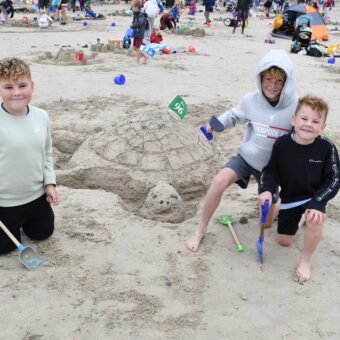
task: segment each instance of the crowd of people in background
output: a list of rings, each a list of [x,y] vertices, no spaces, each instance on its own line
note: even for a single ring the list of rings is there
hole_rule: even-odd
[[[236,19],[235,21],[234,32],[240,21],[242,24],[242,31],[243,33],[248,14],[250,9],[262,9],[268,18],[270,12],[277,14],[284,12],[289,6],[298,3],[306,3],[312,6],[323,15],[328,16],[334,5],[334,0],[300,0],[294,1],[280,0],[199,0],[204,7],[205,25],[211,23],[210,14],[213,10],[232,12]],[[60,21],[60,25],[66,25],[68,21],[67,10],[74,12],[78,11],[85,12],[85,15],[91,19],[99,19],[103,17],[96,14],[93,9],[93,0],[32,0],[36,10],[42,15],[40,19],[44,27],[50,25],[55,21]],[[188,14],[194,15],[198,12],[196,4],[198,0],[141,0],[142,9],[148,16],[148,20],[152,31],[156,16],[160,14],[160,27],[162,30],[167,29],[174,29],[181,15],[182,9],[188,7]],[[12,0],[2,0],[0,3],[0,9],[3,23],[7,24],[14,14],[14,9]],[[131,10],[131,1],[125,0],[126,3]]]

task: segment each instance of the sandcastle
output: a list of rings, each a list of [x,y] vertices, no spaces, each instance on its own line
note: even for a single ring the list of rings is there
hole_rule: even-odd
[[[204,37],[205,35],[205,30],[202,28],[197,28],[191,29],[187,27],[186,27],[182,29],[173,29],[171,32],[178,35],[191,35],[195,37]]]
[[[99,43],[91,45],[90,50],[94,52],[98,52],[105,53],[111,51],[123,50],[123,41],[121,40],[108,40],[108,43],[106,44],[103,43]]]
[[[34,28],[39,27],[38,25],[38,21],[36,20],[26,20],[20,19],[22,20],[13,19],[9,21],[9,26],[16,27],[23,27]]]
[[[94,59],[96,58],[98,54],[94,52],[92,52],[88,55],[85,54],[82,49],[67,48],[61,47],[54,56],[50,51],[46,51],[38,57],[38,62],[45,63],[53,63],[61,65],[85,65],[89,63],[93,63]]]

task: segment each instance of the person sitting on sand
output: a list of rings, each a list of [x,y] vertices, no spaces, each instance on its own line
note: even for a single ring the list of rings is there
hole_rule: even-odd
[[[42,11],[39,16],[38,23],[39,27],[42,28],[46,28],[52,25],[53,21],[53,19],[51,17],[46,14],[45,10],[42,10]]]
[[[153,31],[151,35],[151,38],[150,39],[151,43],[155,43],[160,44],[163,40],[163,38],[159,28],[158,27],[154,27]]]
[[[60,200],[56,187],[56,177],[53,167],[51,131],[47,112],[29,104],[32,98],[34,84],[31,79],[30,67],[24,61],[18,58],[5,58],[0,61],[0,94],[2,101],[0,108],[0,175],[1,179],[0,202],[0,220],[20,242],[21,238],[20,228],[31,238],[37,240],[42,240],[52,236],[54,229],[54,214],[50,204],[58,204]],[[4,232],[0,229],[0,254],[5,254],[15,249],[16,245],[12,241]]]
[[[93,4],[93,0],[87,0],[84,5],[85,17],[87,17],[93,19],[97,19],[97,15],[92,8]]]
[[[281,135],[289,133],[291,129],[291,118],[295,111],[298,99],[296,93],[295,77],[292,63],[287,53],[282,50],[272,50],[262,58],[257,69],[256,76],[258,91],[246,94],[238,106],[227,111],[218,118],[213,116],[207,125],[207,132],[218,131],[233,127],[238,123],[247,125],[246,133],[239,147],[239,153],[226,163],[224,167],[213,180],[206,195],[199,224],[191,239],[186,242],[186,247],[193,252],[197,251],[202,239],[207,231],[209,222],[220,202],[223,193],[231,184],[236,183],[243,189],[247,188],[250,176],[254,176],[258,183],[262,169],[268,163],[274,142]],[[268,227],[272,224],[279,211],[278,196],[273,197],[273,203],[268,214],[266,225]]]
[[[288,246],[293,243],[295,235],[299,228],[299,221],[306,224],[304,235],[304,243],[301,258],[294,279],[300,283],[310,279],[311,257],[322,238],[323,225],[326,219],[326,206],[329,200],[335,197],[339,189],[339,157],[335,145],[328,139],[320,135],[325,127],[328,110],[327,102],[317,97],[308,95],[300,99],[292,122],[294,129],[290,134],[278,138],[274,145],[268,165],[262,170],[259,201],[262,206],[267,199],[271,205],[273,195],[279,185],[280,189],[281,207],[278,217],[278,243],[283,246]]]
[[[176,29],[176,21],[171,12],[167,13],[163,13],[160,19],[160,30],[165,30],[167,27],[169,30]]]

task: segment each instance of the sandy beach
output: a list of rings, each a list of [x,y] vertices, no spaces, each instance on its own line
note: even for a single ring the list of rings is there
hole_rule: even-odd
[[[255,90],[255,69],[260,58],[271,49],[283,49],[289,52],[290,40],[277,39],[275,44],[264,43],[272,28],[272,20],[262,20],[259,16],[251,18],[245,35],[238,29],[235,34],[219,20],[213,20],[210,28],[205,27],[203,12],[195,14],[195,28],[204,28],[204,37],[163,32],[164,42],[179,53],[157,55],[149,59],[147,65],[137,65],[133,53],[122,50],[99,52],[83,64],[75,60],[69,63],[54,59],[60,48],[81,50],[90,57],[90,47],[99,41],[121,40],[132,20],[131,16],[110,15],[127,7],[122,4],[94,6],[96,11],[107,16],[107,20],[87,21],[72,21],[64,27],[56,23],[46,30],[33,27],[0,25],[1,44],[0,57],[21,57],[30,64],[35,89],[32,104],[47,109],[52,125],[55,166],[62,202],[54,210],[56,218],[55,233],[47,241],[35,242],[23,235],[23,245],[34,245],[46,260],[46,265],[35,271],[27,271],[19,261],[17,250],[0,258],[0,340],[50,340],[135,339],[254,340],[340,339],[339,307],[340,265],[340,195],[330,201],[323,238],[312,260],[312,279],[304,284],[295,283],[292,279],[302,247],[303,233],[299,230],[296,242],[287,249],[276,244],[276,225],[265,231],[265,263],[261,266],[257,256],[256,243],[259,232],[257,205],[257,184],[253,179],[247,191],[234,185],[225,193],[198,252],[193,254],[185,248],[185,243],[198,224],[204,196],[214,175],[236,151],[245,127],[240,126],[215,135],[211,143],[205,139],[199,128],[213,114],[217,115],[238,104],[244,94]],[[298,96],[308,93],[319,94],[331,105],[325,132],[340,150],[340,123],[339,110],[340,58],[330,65],[326,59],[290,54],[296,72]],[[244,253],[238,253],[230,231],[218,221],[217,215],[229,211],[234,217],[234,228],[245,249]],[[166,107],[177,94],[187,102],[188,112],[183,121]],[[329,31],[330,40],[324,44],[340,43],[340,31]],[[123,73],[127,79],[124,85],[115,85],[112,78]],[[332,22],[340,22],[339,1],[332,13]],[[159,206],[152,211],[146,199],[157,199]],[[152,189],[159,184],[169,183],[173,187],[160,190]],[[210,17],[214,19],[231,15],[214,11]],[[16,13],[14,18],[19,20],[25,14],[31,19],[38,14]],[[190,43],[195,47],[196,53],[184,52]],[[188,24],[188,16],[183,14],[179,22]],[[240,224],[240,217],[247,217],[248,223]],[[174,207],[170,214],[165,205]],[[340,25],[329,25],[329,30]]]

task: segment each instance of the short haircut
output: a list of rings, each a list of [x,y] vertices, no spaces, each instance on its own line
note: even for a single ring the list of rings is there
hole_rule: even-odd
[[[260,77],[261,75],[261,81],[266,76],[271,76],[278,79],[283,79],[285,82],[286,78],[286,73],[280,68],[276,66],[273,66],[261,72]]]
[[[30,81],[31,79],[31,73],[28,64],[21,59],[17,58],[5,58],[1,60],[0,61],[0,80],[12,80],[16,81],[22,78],[27,77]]]
[[[143,7],[142,2],[139,0],[133,0],[131,6],[135,6],[140,9]]]
[[[328,114],[329,108],[329,107],[326,101],[325,102],[322,98],[309,94],[307,94],[307,95],[300,98],[295,112],[295,116],[297,114],[303,105],[309,106],[311,109],[319,114],[320,118],[324,119],[325,122]]]

